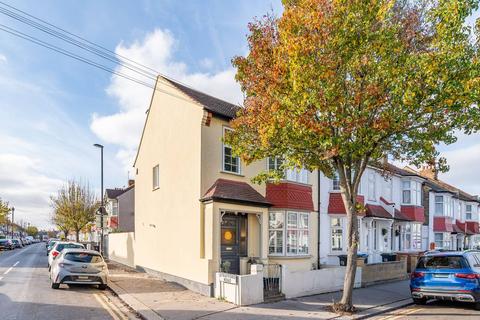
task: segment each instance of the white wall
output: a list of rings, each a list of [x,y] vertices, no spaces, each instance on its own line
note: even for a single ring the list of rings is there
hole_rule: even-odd
[[[318,270],[304,271],[289,271],[287,267],[282,266],[282,293],[284,293],[286,298],[290,298],[336,291],[343,289],[343,286],[346,267],[330,267]],[[354,287],[359,288],[361,285],[361,268],[357,268]]]
[[[220,298],[237,305],[248,305],[260,303],[264,302],[263,293],[263,272],[258,272],[260,273],[245,275],[234,275],[222,273],[216,273],[215,280],[215,297]]]
[[[134,232],[127,232],[125,233],[110,233],[108,236],[108,255],[109,259],[114,261],[135,268],[134,245],[135,239]]]

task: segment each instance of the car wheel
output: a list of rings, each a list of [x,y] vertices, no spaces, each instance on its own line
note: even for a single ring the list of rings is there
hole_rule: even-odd
[[[98,289],[102,290],[106,290],[107,289],[107,285],[105,284],[100,284],[99,286],[98,284]]]
[[[54,289],[59,289],[60,285],[61,284],[52,282],[51,284],[51,288]]]
[[[414,303],[414,304],[419,305],[425,305],[427,301],[427,299],[425,298],[412,298]]]
[[[476,301],[474,304],[474,308],[477,310],[480,310],[480,301]]]

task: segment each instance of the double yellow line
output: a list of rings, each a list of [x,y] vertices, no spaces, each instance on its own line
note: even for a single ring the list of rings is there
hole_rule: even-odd
[[[397,313],[384,317],[383,317],[378,320],[395,320],[400,319],[405,316],[424,310],[423,308],[414,307],[413,309],[409,309],[403,310]]]
[[[112,319],[117,320],[128,320],[129,318],[121,312],[118,308],[114,308],[112,307],[112,303],[108,301],[108,299],[104,293],[95,293],[93,294],[95,298],[106,311],[111,315]]]

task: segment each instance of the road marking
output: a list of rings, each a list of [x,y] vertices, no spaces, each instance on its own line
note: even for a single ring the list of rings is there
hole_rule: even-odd
[[[4,277],[0,277],[0,282],[3,278]]]
[[[10,268],[6,270],[3,274],[5,275],[9,273],[13,268],[14,267],[10,267]]]
[[[396,320],[407,315],[412,314],[425,309],[421,308],[414,308],[412,309],[407,309],[398,313],[394,314],[381,318],[381,320]]]
[[[113,309],[109,302],[104,299],[105,298],[104,295],[101,295],[97,293],[95,293],[94,296],[96,299],[107,312],[111,315],[114,320],[128,320],[128,318],[122,314],[118,309],[118,311]]]
[[[18,261],[12,266],[14,267],[18,265],[20,261]]]

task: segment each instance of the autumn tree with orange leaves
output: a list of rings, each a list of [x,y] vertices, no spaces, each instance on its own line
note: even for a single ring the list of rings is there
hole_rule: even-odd
[[[244,107],[231,124],[236,131],[225,138],[247,164],[268,157],[280,157],[284,159],[282,169],[303,167],[309,170],[319,170],[329,177],[338,171],[342,197],[347,213],[347,231],[348,259],[342,299],[334,306],[338,312],[353,312],[352,294],[355,274],[358,243],[357,213],[363,206],[356,201],[361,177],[368,164],[379,163],[385,155],[415,165],[420,165],[438,156],[436,146],[441,143],[449,144],[456,141],[455,133],[461,132],[470,133],[477,130],[479,125],[479,92],[480,88],[478,47],[479,25],[473,29],[465,25],[466,20],[478,6],[478,1],[443,0],[431,1],[353,0],[283,0],[284,11],[281,17],[267,15],[249,25],[248,41],[250,50],[248,56],[234,58],[233,63],[237,70],[236,78],[245,94]],[[264,173],[256,177],[261,181],[272,177],[272,173]],[[447,170],[446,163],[442,160],[438,165],[440,170]]]

